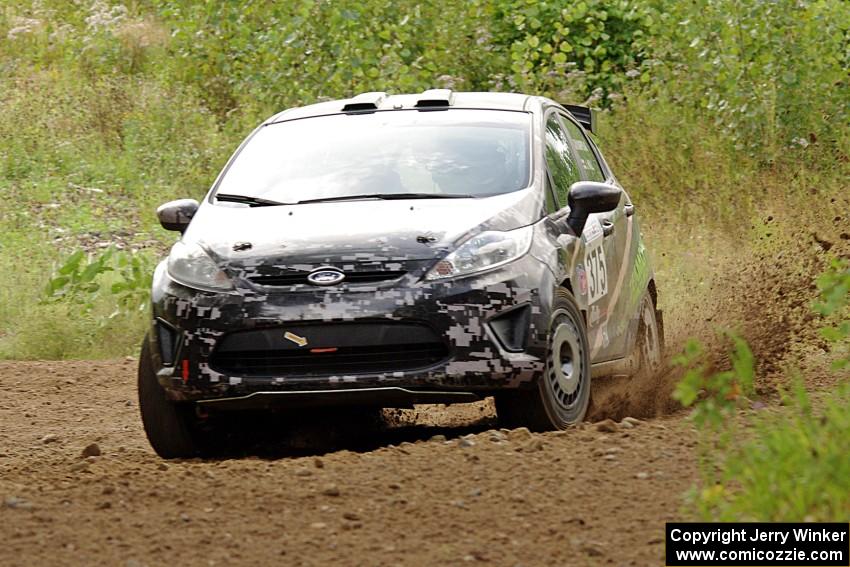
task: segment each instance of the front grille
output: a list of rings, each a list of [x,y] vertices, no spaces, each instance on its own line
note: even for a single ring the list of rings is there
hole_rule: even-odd
[[[310,273],[305,271],[282,271],[278,273],[252,275],[248,279],[257,285],[277,287],[308,284],[307,277]],[[346,278],[340,283],[358,284],[379,283],[379,282],[395,280],[405,275],[406,271],[384,270],[379,271],[348,271],[344,272]]]
[[[361,347],[340,347],[336,352],[312,353],[308,350],[302,351],[243,351],[220,353],[214,355],[212,364],[224,373],[238,375],[271,376],[308,376],[368,374],[412,370],[431,366],[447,357],[447,348],[441,343],[426,344],[396,345]]]
[[[226,374],[241,376],[307,377],[316,376],[373,374],[415,370],[430,367],[448,358],[449,352],[447,346],[428,326],[415,323],[376,321],[368,322],[310,323],[277,328],[235,332],[224,337],[212,354],[210,364],[216,370]],[[286,336],[302,339],[307,344],[301,345]]]

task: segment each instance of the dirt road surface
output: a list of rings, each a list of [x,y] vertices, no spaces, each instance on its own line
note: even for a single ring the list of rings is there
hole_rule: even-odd
[[[662,565],[664,522],[678,519],[684,493],[696,479],[693,430],[681,416],[647,420],[602,431],[590,424],[567,432],[540,434],[497,429],[488,404],[453,408],[432,407],[400,415],[394,428],[318,445],[312,455],[268,443],[251,446],[250,452],[216,460],[161,461],[148,446],[139,419],[135,390],[135,360],[94,362],[2,362],[0,372],[0,566],[61,565],[309,565]],[[83,457],[83,449],[95,443],[101,454]]]

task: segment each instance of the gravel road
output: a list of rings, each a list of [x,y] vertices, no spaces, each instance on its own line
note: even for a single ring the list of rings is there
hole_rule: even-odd
[[[522,565],[658,565],[662,563],[664,522],[679,519],[683,494],[696,479],[693,430],[681,416],[590,424],[565,432],[532,435],[526,430],[497,430],[490,406],[422,407],[396,415],[387,429],[318,438],[310,452],[275,442],[277,431],[259,430],[248,452],[213,461],[162,461],[149,449],[141,427],[135,393],[134,359],[93,362],[1,362],[0,370],[0,565],[115,565],[130,567],[165,565],[453,565],[457,564]],[[307,425],[317,431],[347,428],[321,422]]]

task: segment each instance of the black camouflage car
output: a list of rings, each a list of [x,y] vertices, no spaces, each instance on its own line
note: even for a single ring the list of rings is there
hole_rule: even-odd
[[[395,96],[376,92],[284,111],[262,123],[240,146],[216,180],[202,204],[186,199],[163,204],[157,211],[163,227],[183,234],[154,274],[152,324],[142,347],[138,379],[141,414],[151,446],[164,458],[203,454],[215,441],[215,430],[205,426],[220,411],[278,411],[315,406],[408,407],[413,404],[469,402],[493,395],[501,421],[540,430],[562,428],[581,420],[588,408],[592,378],[653,372],[660,360],[662,328],[653,276],[633,205],[590,137],[595,118],[588,109],[521,94],[433,91]]]

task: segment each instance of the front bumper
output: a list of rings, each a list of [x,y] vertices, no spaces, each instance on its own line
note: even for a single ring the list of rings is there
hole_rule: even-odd
[[[482,396],[473,392],[453,390],[413,390],[396,386],[370,388],[364,387],[327,390],[304,390],[260,391],[241,396],[203,399],[198,402],[203,408],[219,411],[264,410],[277,409],[351,405],[360,406],[373,405],[383,407],[411,407],[415,404],[447,404],[479,401]]]
[[[284,291],[272,291],[237,284],[237,292],[216,294],[194,290],[170,280],[161,264],[155,273],[153,289],[153,327],[150,337],[153,362],[159,381],[174,400],[205,400],[251,396],[268,399],[276,392],[308,392],[374,388],[400,388],[409,392],[448,391],[481,393],[506,388],[515,388],[531,382],[544,367],[551,295],[539,290],[551,289],[551,272],[533,257],[527,256],[491,272],[447,282],[424,282],[413,272],[392,283],[321,288],[305,286]],[[240,343],[234,337],[278,337],[279,345],[263,338],[261,348],[290,355],[293,350],[309,351],[313,344],[299,345],[285,338],[289,329],[297,329],[296,339],[311,325],[326,329],[334,325],[354,323],[413,325],[427,328],[445,347],[444,355],[422,367],[384,370],[373,364],[361,372],[356,366],[335,368],[330,372],[303,370],[288,371],[271,365],[253,369],[223,363],[222,346]],[[527,328],[521,346],[511,343],[511,330],[505,330],[504,321],[516,319]],[[331,345],[314,343],[326,350]]]

